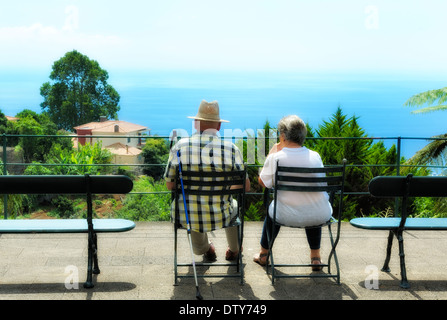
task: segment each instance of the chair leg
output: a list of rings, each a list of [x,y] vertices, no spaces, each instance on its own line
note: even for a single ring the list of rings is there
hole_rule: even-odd
[[[267,236],[269,244],[269,250],[266,261],[266,270],[268,275],[268,270],[269,266],[271,267],[271,271],[272,283],[273,286],[275,279],[275,268],[273,254],[273,239],[270,239],[270,237],[267,233]]]
[[[328,262],[328,272],[330,275],[331,271],[331,259],[333,255],[334,259],[334,260],[337,272],[337,284],[340,284],[340,271],[338,259],[336,252],[336,247],[338,243],[338,241],[334,241],[333,236],[332,230],[330,225],[328,225],[329,235],[330,235],[331,247],[332,245],[331,251],[329,255]]]
[[[394,231],[392,230],[390,230],[388,238],[388,241],[386,253],[386,258],[384,264],[382,268],[382,271],[386,272],[390,272],[389,263],[391,255],[392,245],[394,235]]]
[[[240,251],[238,258],[238,264],[240,265],[239,269],[240,267],[240,284],[243,285],[244,285],[244,274],[242,258],[242,254]]]
[[[88,258],[87,275],[87,279],[85,283],[84,284],[84,288],[94,288],[92,276],[93,270],[93,241],[91,233],[89,231],[88,242]]]
[[[242,224],[237,228],[239,229],[238,236],[239,251],[238,255],[238,259],[237,272],[241,273],[240,274],[240,284],[243,285],[244,283],[244,273],[242,259],[242,245],[243,233],[243,229]]]
[[[271,246],[269,244],[269,250],[266,258],[266,262],[265,266],[266,270],[266,274],[269,275],[271,274],[272,276],[272,285],[274,281],[273,276],[273,272],[270,272],[270,267],[273,271],[273,265],[271,265],[271,261],[273,261]]]
[[[238,246],[239,250],[237,259],[238,263],[237,262],[236,269],[237,273],[241,272],[240,271],[241,264],[239,263],[240,259],[242,243],[241,245],[241,227],[239,226],[237,226],[237,236]]]
[[[329,255],[327,265],[328,263],[328,273],[331,273],[331,261],[333,255],[335,260],[335,252],[333,236],[332,232],[331,227],[332,226],[328,225],[328,229],[330,238],[331,246],[331,250]]]
[[[97,236],[96,232],[93,232],[93,246],[94,244],[93,251],[93,259],[94,265],[93,270],[93,274],[100,274],[99,264],[98,263],[98,255]]]
[[[275,276],[274,261],[272,248],[273,246],[273,240],[272,237],[274,236],[269,234],[269,232],[267,232],[267,240],[269,245],[269,249],[266,261],[266,270],[267,276],[269,273],[269,267],[271,267],[271,269],[272,285],[273,285],[275,280]],[[272,229],[272,234],[273,234],[273,230]]]
[[[275,281],[276,272],[275,267],[273,253],[273,246],[280,227],[276,225],[274,221],[271,221],[271,230],[270,228],[271,235],[268,231],[267,234],[267,238],[269,249],[266,262],[266,270],[268,275],[268,269],[270,265],[271,269],[272,285],[273,285]]]
[[[272,285],[274,284],[275,280],[275,271],[274,260],[273,255],[272,248],[270,247],[266,262],[267,272],[268,274],[268,269],[269,265],[271,265],[271,269]]]
[[[177,229],[174,222],[174,278],[174,285],[178,285],[178,278],[177,261],[177,232],[178,234]]]
[[[88,238],[88,258],[87,275],[87,279],[84,284],[84,288],[92,288],[94,287],[92,278],[94,257],[96,248],[95,247],[95,234],[93,226],[92,215],[92,195],[88,189],[86,198],[87,206],[87,216]],[[90,186],[90,180],[88,175],[86,175],[87,184],[87,188],[91,187]]]
[[[405,289],[406,289],[410,288],[410,284],[408,282],[406,273],[405,258],[404,250],[403,235],[403,231],[399,229],[397,236],[399,244],[399,254],[400,258],[401,274],[401,282],[400,286]]]

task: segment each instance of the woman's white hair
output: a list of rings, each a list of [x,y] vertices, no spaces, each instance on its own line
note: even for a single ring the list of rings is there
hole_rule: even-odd
[[[295,115],[290,115],[285,117],[284,117],[279,121],[278,126],[278,130],[280,134],[284,134],[285,139],[299,144],[301,146],[303,146],[305,139],[307,135],[307,129],[306,125],[302,119]]]

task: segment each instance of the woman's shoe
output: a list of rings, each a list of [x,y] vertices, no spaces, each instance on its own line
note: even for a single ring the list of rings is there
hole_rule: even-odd
[[[260,253],[256,255],[255,255],[253,259],[253,261],[257,263],[262,266],[264,266],[268,263],[267,262],[268,253]]]
[[[313,257],[312,259],[311,257],[311,264],[316,266],[312,266],[312,271],[321,271],[322,269],[322,267],[317,265],[322,264],[321,262],[321,258],[317,257]],[[317,261],[320,263],[316,264],[312,263],[315,261]]]

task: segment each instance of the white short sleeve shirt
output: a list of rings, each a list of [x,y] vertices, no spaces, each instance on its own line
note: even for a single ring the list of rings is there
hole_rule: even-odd
[[[278,190],[276,221],[284,225],[304,227],[320,225],[328,221],[332,215],[332,208],[328,200],[328,194],[325,192],[295,192]],[[305,147],[299,148],[284,148],[280,151],[269,155],[266,160],[260,174],[260,177],[267,188],[273,188],[277,161],[283,166],[300,167],[324,167],[320,156],[317,152],[310,150]],[[274,200],[269,206],[269,214],[273,219],[273,210]]]

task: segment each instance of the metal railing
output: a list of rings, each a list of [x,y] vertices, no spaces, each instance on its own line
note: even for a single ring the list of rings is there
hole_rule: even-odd
[[[96,166],[103,167],[130,167],[141,168],[153,166],[160,166],[165,167],[166,163],[154,163],[150,164],[146,163],[118,164],[111,163],[107,164],[64,164],[34,163],[12,162],[7,162],[7,146],[9,138],[42,138],[93,139],[117,139],[116,135],[103,135],[99,136],[95,135],[31,135],[4,134],[1,136],[3,141],[2,156],[2,172],[5,176],[8,171],[8,167],[15,166],[49,166],[85,166],[92,167]],[[394,168],[397,176],[401,174],[401,169],[405,167],[424,167],[430,169],[439,169],[446,170],[447,166],[437,165],[408,165],[401,163],[402,153],[402,141],[421,140],[427,141],[440,140],[447,140],[447,138],[401,137],[318,137],[310,137],[306,140],[363,140],[394,141],[396,148],[396,156],[395,163],[385,164],[348,164],[346,168],[355,167],[385,167]],[[168,141],[173,137],[167,136],[140,136],[130,135],[128,136],[119,136],[120,139],[138,139],[144,142],[149,139],[163,139]],[[166,194],[171,191],[143,192],[136,192],[132,191],[128,195],[137,194]],[[8,218],[7,207],[7,195],[4,195],[4,218]],[[367,195],[369,192],[361,192],[351,191],[344,194],[349,195]],[[258,139],[251,137],[231,137],[230,139],[246,141],[250,139]],[[248,167],[262,167],[262,165],[252,164],[248,163]],[[248,192],[247,195],[262,195],[262,193]],[[221,137],[226,139],[228,137]]]

